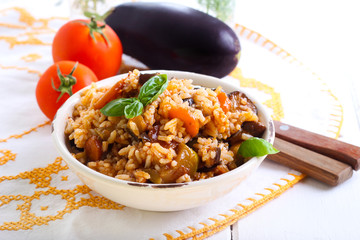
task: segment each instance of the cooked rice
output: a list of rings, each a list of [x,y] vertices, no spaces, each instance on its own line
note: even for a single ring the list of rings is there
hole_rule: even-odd
[[[181,143],[188,144],[192,141],[196,141],[192,146],[200,159],[199,167],[204,166],[209,168],[205,171],[198,171],[192,176],[187,172],[182,173],[172,182],[187,182],[209,178],[229,171],[237,166],[234,152],[230,148],[227,139],[240,130],[244,121],[258,121],[258,116],[250,108],[246,107],[247,99],[242,99],[241,110],[233,109],[225,113],[220,104],[216,94],[222,91],[221,86],[214,90],[207,88],[194,88],[190,79],[171,79],[166,90],[154,101],[145,107],[141,117],[129,120],[124,117],[108,117],[102,114],[99,109],[94,109],[94,105],[110,87],[104,87],[98,88],[95,83],[89,89],[82,92],[80,102],[75,105],[72,117],[68,118],[65,133],[73,146],[71,151],[78,160],[98,172],[123,180],[141,182],[150,182],[154,172],[169,171],[173,169],[181,169],[177,160],[177,145]],[[169,110],[175,107],[181,107],[189,111],[199,124],[200,132],[199,137],[193,139],[187,131],[183,121],[178,118],[169,119]],[[91,136],[96,136],[101,142],[102,159],[95,161],[91,160],[84,149],[87,141]],[[125,96],[139,90],[139,71],[135,70],[125,77],[121,95]],[[141,137],[144,133],[149,134],[154,128],[158,124],[157,141],[149,141]],[[214,167],[214,161],[219,148],[221,152],[220,161]],[[183,99],[193,98],[193,103],[190,107],[188,102]]]

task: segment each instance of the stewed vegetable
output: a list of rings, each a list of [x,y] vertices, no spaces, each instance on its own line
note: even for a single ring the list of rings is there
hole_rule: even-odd
[[[72,151],[77,159],[91,168],[107,175],[123,180],[157,184],[170,183],[181,183],[205,179],[226,173],[240,166],[252,157],[260,156],[278,152],[265,140],[260,138],[265,130],[265,126],[260,121],[262,114],[258,115],[256,105],[244,93],[237,91],[227,94],[220,88],[199,88],[193,85],[190,79],[180,79],[169,77],[164,74],[151,74],[147,75],[134,71],[112,86],[105,88],[90,88],[84,91],[80,103],[75,105],[75,109],[72,116],[68,121],[65,133],[72,144]],[[133,107],[134,102],[142,107],[138,109]],[[87,96],[94,96],[94,99],[83,99]],[[106,105],[99,109],[97,105]],[[80,130],[75,131],[80,125]]]

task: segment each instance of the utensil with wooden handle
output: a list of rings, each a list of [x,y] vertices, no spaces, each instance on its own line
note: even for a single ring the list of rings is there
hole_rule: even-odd
[[[359,147],[330,138],[311,132],[286,124],[274,120],[275,132],[276,139],[275,137],[274,147],[278,149],[280,152],[276,154],[267,156],[268,158],[279,163],[290,167],[318,180],[330,185],[335,186],[345,181],[351,177],[353,173],[353,169],[358,171],[360,164],[360,147]]]

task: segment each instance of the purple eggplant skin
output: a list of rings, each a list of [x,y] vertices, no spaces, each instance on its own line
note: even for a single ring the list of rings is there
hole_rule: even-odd
[[[220,78],[226,76],[235,68],[238,63],[241,49],[239,40],[234,31],[227,25],[223,22],[203,12],[184,6],[172,3],[129,2],[117,6],[105,21],[118,35],[122,43],[124,53],[140,61],[152,69],[177,70],[194,72],[214,76]]]

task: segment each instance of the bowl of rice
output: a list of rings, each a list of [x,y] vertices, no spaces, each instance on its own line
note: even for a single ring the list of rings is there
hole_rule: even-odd
[[[52,135],[56,148],[71,170],[91,189],[113,201],[134,208],[153,211],[174,211],[197,207],[222,196],[234,189],[258,167],[267,155],[248,157],[239,154],[241,146],[250,139],[257,138],[273,144],[275,132],[272,121],[265,107],[244,90],[225,81],[213,77],[187,72],[162,70],[142,71],[135,70],[125,74],[119,75],[94,83],[71,96],[58,111],[52,123]]]

